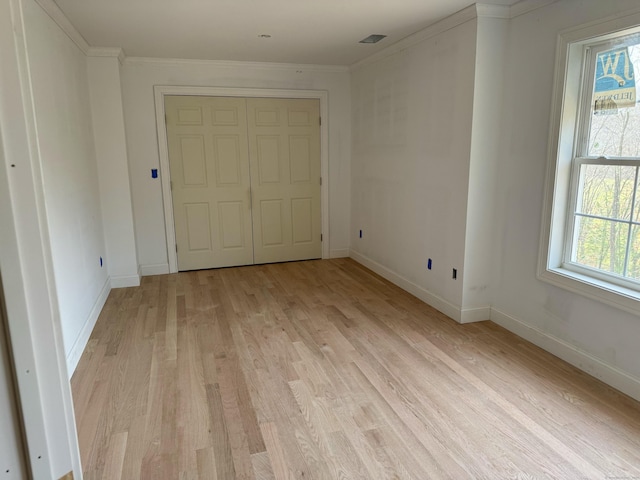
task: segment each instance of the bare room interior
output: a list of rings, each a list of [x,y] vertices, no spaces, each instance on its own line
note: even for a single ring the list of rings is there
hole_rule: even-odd
[[[635,80],[640,68],[640,9],[637,0],[446,0],[378,2],[178,2],[70,0],[0,0],[0,246],[0,479],[75,479],[587,479],[640,478],[640,194],[640,101]]]

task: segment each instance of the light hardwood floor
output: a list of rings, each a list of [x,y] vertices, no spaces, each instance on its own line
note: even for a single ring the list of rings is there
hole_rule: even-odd
[[[72,379],[81,454],[86,479],[379,479],[640,479],[640,404],[490,322],[461,326],[348,258],[192,272],[143,278],[142,287],[113,290]]]

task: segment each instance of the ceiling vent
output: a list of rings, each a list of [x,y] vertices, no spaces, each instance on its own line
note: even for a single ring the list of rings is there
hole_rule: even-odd
[[[373,34],[369,36],[360,41],[359,43],[370,44],[374,44],[380,41],[385,38],[386,38],[386,35],[378,34]]]

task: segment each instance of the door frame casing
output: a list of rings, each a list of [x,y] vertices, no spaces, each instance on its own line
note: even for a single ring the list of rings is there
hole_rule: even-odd
[[[176,95],[257,98],[310,99],[318,99],[320,104],[320,138],[321,184],[321,212],[323,241],[322,242],[322,258],[329,258],[329,167],[328,148],[329,144],[328,131],[328,91],[318,90],[272,89],[220,87],[177,86],[155,85],[154,89],[156,120],[160,165],[160,174],[163,202],[167,248],[167,254],[170,274],[178,272],[175,229],[170,176],[169,155],[165,117],[165,108],[164,97]]]

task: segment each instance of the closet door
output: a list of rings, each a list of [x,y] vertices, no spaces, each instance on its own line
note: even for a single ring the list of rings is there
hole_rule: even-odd
[[[252,98],[247,100],[247,111],[251,175],[254,263],[264,263],[321,258],[320,153],[320,126],[319,101],[315,99],[274,99]]]
[[[179,271],[253,264],[250,187],[246,109],[246,99],[237,98],[194,96],[166,96],[165,101],[166,118],[178,265]]]

